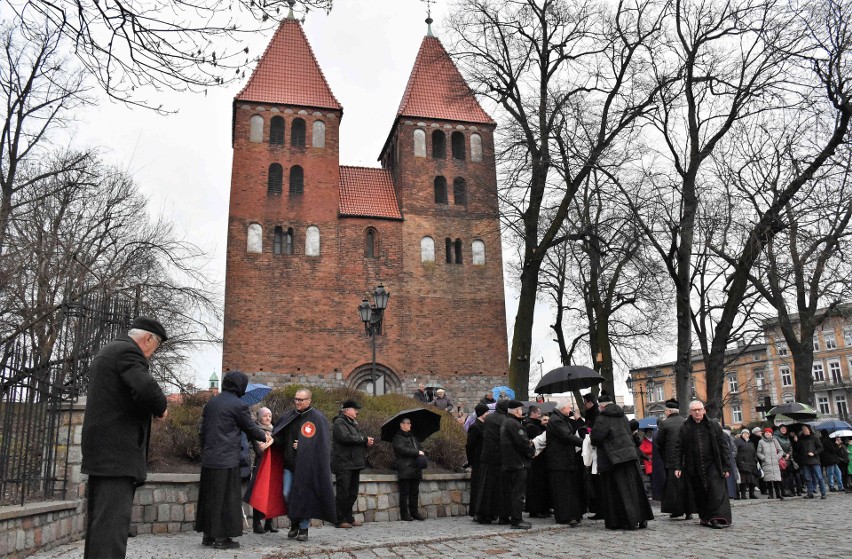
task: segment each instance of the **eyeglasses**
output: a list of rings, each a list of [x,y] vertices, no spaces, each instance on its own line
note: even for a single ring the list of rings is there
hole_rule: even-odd
[[[689,409],[690,413],[695,413],[699,412],[704,411],[704,408],[699,408],[697,409]]]
[[[309,398],[294,398],[292,399],[296,402],[301,402],[308,401],[311,399]]]

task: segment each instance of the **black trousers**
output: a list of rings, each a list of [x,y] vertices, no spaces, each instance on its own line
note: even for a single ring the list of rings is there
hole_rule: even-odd
[[[360,474],[361,470],[345,470],[335,474],[337,519],[339,523],[349,522],[350,523],[354,520],[353,513],[353,507],[357,499],[359,492]]]
[[[509,501],[509,509],[510,521],[514,524],[521,522],[526,492],[527,469],[519,469],[517,470],[506,470],[502,472],[503,476],[503,487],[508,491]]]
[[[127,541],[131,522],[132,506],[136,488],[136,483],[132,477],[89,476],[87,491],[87,524],[84,555],[84,559],[123,559],[126,554]]]
[[[398,479],[399,491],[399,505],[400,513],[403,514],[406,510],[411,514],[418,514],[419,489],[420,479]]]

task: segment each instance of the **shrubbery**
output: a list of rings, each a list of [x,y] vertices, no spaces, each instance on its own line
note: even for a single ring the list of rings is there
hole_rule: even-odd
[[[330,423],[338,413],[342,402],[348,399],[357,400],[363,406],[359,413],[358,424],[367,434],[376,438],[376,444],[368,450],[369,469],[379,471],[392,471],[394,459],[391,443],[380,441],[381,425],[401,410],[422,407],[421,403],[403,395],[391,394],[374,397],[353,389],[345,388],[327,389],[310,387],[313,395],[312,405],[326,416]],[[208,391],[185,396],[183,404],[170,406],[168,418],[162,422],[155,422],[152,434],[149,464],[154,471],[166,472],[177,464],[192,465],[199,469],[201,458],[200,442],[198,434],[203,406],[210,397]],[[455,471],[460,470],[466,461],[464,448],[466,436],[462,426],[448,413],[434,409],[443,415],[440,431],[425,440],[424,447],[430,460],[430,467]],[[301,385],[289,385],[275,390],[266,396],[261,405],[272,409],[274,422],[285,412],[293,407],[293,397]]]

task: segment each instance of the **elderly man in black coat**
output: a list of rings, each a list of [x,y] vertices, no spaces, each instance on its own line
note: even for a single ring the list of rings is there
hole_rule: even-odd
[[[360,473],[366,466],[366,449],[374,444],[374,438],[366,435],[359,427],[357,423],[358,410],[362,407],[359,403],[353,400],[347,400],[342,403],[340,411],[333,421],[332,428],[332,465],[336,482],[336,500],[338,528],[350,528],[362,525],[353,517],[353,507],[359,493],[360,479]]]
[[[248,404],[240,399],[245,393],[248,382],[247,374],[237,371],[228,371],[222,380],[222,392],[210,400],[203,409],[200,433],[201,437],[202,462],[195,530],[203,533],[202,545],[222,549],[238,549],[240,544],[231,538],[242,536],[241,479],[240,470],[241,434],[245,433],[249,439],[262,442],[263,451],[272,444],[272,437],[258,426],[252,418]]]
[[[500,448],[500,436],[502,424],[506,420],[509,400],[499,400],[495,407],[495,412],[488,415],[483,423],[483,440],[480,464],[480,480],[476,503],[474,520],[479,523],[489,524],[498,517],[501,524],[509,524],[509,513],[508,496],[503,486],[502,465],[502,456]]]
[[[555,522],[559,524],[577,525],[581,520],[585,511],[582,488],[583,478],[582,465],[578,459],[578,449],[582,447],[582,439],[576,434],[571,416],[573,412],[571,405],[567,403],[551,414],[546,427],[547,446],[544,455],[551,490]]]
[[[688,485],[688,480],[685,476],[677,477],[673,474],[680,464],[677,452],[677,439],[685,419],[679,412],[679,404],[677,400],[672,399],[665,401],[665,411],[666,417],[659,425],[658,432],[654,440],[654,447],[664,459],[666,475],[661,504],[661,512],[670,514],[671,519],[686,515],[685,520],[690,520],[696,510],[691,491]]]
[[[147,456],[152,418],[166,418],[167,404],[165,395],[149,371],[149,359],[167,337],[164,327],[156,320],[146,317],[139,317],[132,322],[127,335],[121,335],[101,349],[92,361],[89,372],[89,385],[82,434],[82,473],[89,475],[87,487],[87,525],[84,558],[125,557],[135,488],[146,480],[147,473]]]
[[[678,477],[684,475],[688,476],[700,519],[701,525],[713,528],[724,528],[731,525],[731,510],[727,489],[726,478],[731,475],[729,455],[730,450],[721,427],[717,422],[706,417],[704,404],[697,399],[690,403],[690,417],[684,421],[677,442],[677,452],[680,464],[674,475]]]
[[[503,487],[509,494],[509,517],[512,529],[529,529],[531,524],[523,521],[522,515],[524,507],[527,475],[535,449],[520,421],[523,414],[523,403],[516,400],[510,400],[507,406],[507,416],[501,425],[500,436],[500,447],[502,454]]]
[[[478,499],[478,492],[480,488],[481,480],[480,463],[483,444],[483,428],[486,415],[489,411],[488,405],[479,402],[474,409],[476,415],[476,419],[468,428],[465,450],[468,464],[471,468],[470,497],[469,515],[475,517],[476,513],[476,503]]]

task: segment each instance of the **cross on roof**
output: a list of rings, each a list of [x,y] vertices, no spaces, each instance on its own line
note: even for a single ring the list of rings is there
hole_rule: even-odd
[[[431,6],[433,3],[437,3],[437,0],[421,0],[421,2],[424,2],[427,6],[427,18],[431,19]]]

